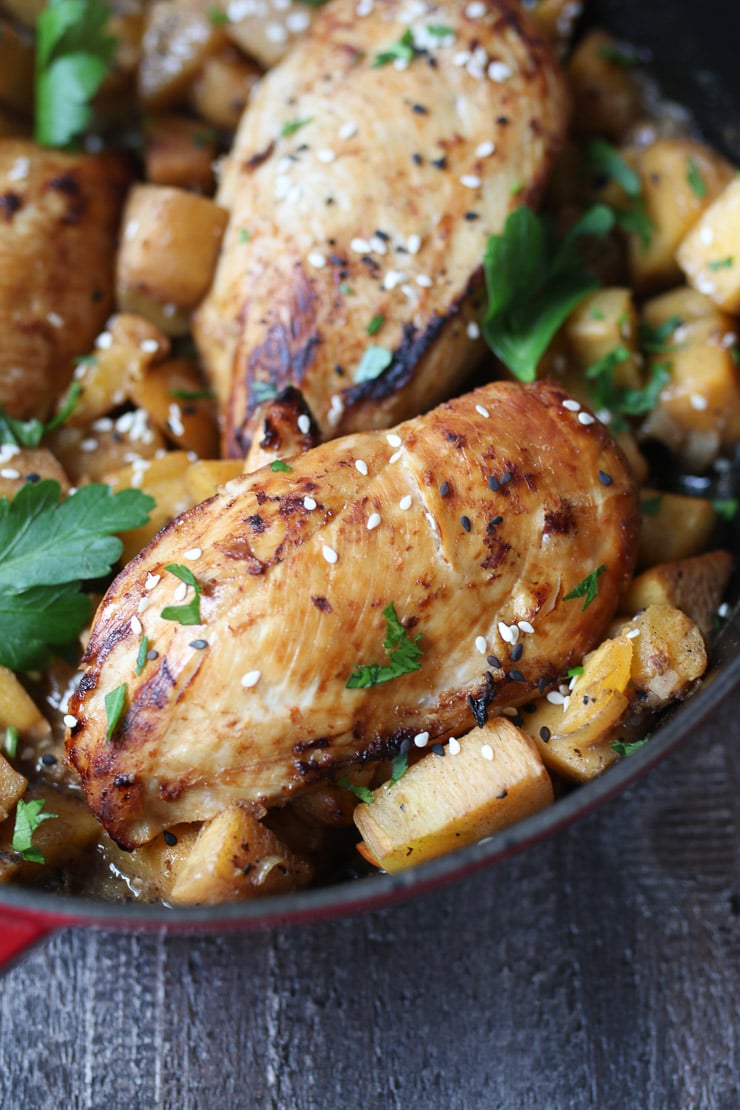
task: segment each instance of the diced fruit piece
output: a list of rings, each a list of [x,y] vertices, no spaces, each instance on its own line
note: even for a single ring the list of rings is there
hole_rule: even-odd
[[[707,665],[707,655],[701,632],[692,619],[678,608],[654,603],[622,628],[622,636],[632,636],[633,655],[631,667],[631,681],[634,694],[642,708],[651,710],[683,696],[704,672]]]
[[[11,727],[16,728],[21,735],[30,739],[39,739],[49,733],[50,727],[38,708],[13,672],[7,668],[0,666],[0,729]]]
[[[604,31],[592,31],[584,37],[574,51],[567,65],[567,69],[574,100],[574,128],[581,134],[604,136],[613,140],[619,140],[642,112],[640,92],[630,69],[615,60],[615,52],[620,49],[616,41]]]
[[[732,568],[732,556],[721,549],[691,558],[664,563],[653,567],[634,578],[622,598],[620,605],[622,612],[631,613],[656,605],[667,605],[680,609],[690,617],[699,628],[707,641],[711,635],[713,620],[728,584]]]
[[[0,753],[0,823],[4,822],[16,806],[18,799],[22,797],[28,785],[27,779],[21,773],[17,772],[5,757]]]
[[[698,555],[706,549],[716,525],[717,517],[711,501],[707,499],[661,492],[645,487],[641,492],[642,517],[638,551],[638,566],[644,568],[663,563]]]
[[[599,290],[585,298],[567,320],[564,329],[569,350],[583,372],[616,349],[621,348],[629,355],[614,366],[614,381],[617,386],[639,389],[643,384],[638,362],[637,341],[637,321],[631,290],[618,287],[612,287]]]
[[[682,241],[678,250],[678,261],[688,280],[697,290],[706,295],[721,308],[732,313],[740,313],[740,179],[736,175]]]
[[[40,798],[44,800],[44,812],[55,816],[42,822],[33,834],[32,846],[44,856],[44,864],[28,861],[11,846],[16,816],[12,813],[0,828],[0,884],[16,880],[33,882],[42,878],[50,869],[65,866],[74,862],[93,844],[101,828],[80,795],[46,784],[42,787],[35,785],[29,787],[23,797],[26,802]]]
[[[172,894],[172,888],[183,865],[189,856],[200,830],[200,824],[178,824],[171,829],[131,852],[124,851],[105,835],[102,840],[102,851],[106,860],[125,877],[127,884],[144,900],[169,900]]]

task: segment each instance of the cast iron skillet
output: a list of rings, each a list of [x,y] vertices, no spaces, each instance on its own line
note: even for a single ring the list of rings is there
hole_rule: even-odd
[[[668,714],[645,747],[608,770],[602,777],[576,789],[550,808],[482,842],[398,875],[379,874],[344,884],[257,901],[220,906],[168,909],[159,905],[109,904],[0,885],[0,966],[56,928],[70,924],[93,925],[130,930],[152,929],[196,933],[262,928],[279,924],[296,923],[373,908],[422,892],[492,864],[555,832],[624,790],[693,734],[726,696],[740,685],[740,583],[735,575],[732,613],[713,650],[709,673],[697,695]],[[604,25],[625,40],[653,51],[656,72],[666,93],[693,109],[708,139],[740,163],[740,79],[735,48],[740,21],[736,0],[712,0],[702,15],[689,0],[592,0],[588,20]]]

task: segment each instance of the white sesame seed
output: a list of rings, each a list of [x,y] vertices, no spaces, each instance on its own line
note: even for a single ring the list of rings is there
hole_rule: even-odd
[[[400,509],[405,511],[411,508],[412,504],[412,499],[411,495],[406,495],[400,500],[399,505]]]
[[[467,325],[467,337],[472,340],[477,340],[480,336],[480,328],[478,324],[474,321],[470,321]]]
[[[386,435],[386,439],[389,445],[394,448],[401,447],[402,443],[402,440],[400,436],[394,433],[390,433]]]
[[[477,175],[467,174],[460,177],[460,183],[465,187],[471,189],[478,189],[481,184],[481,179]]]
[[[10,480],[15,480],[20,478],[21,476],[20,472],[16,469],[12,468],[2,468],[0,471],[0,476],[5,479]]]
[[[486,5],[480,0],[472,0],[465,9],[464,13],[467,18],[472,20],[480,18],[486,13]]]
[[[307,259],[308,263],[315,268],[323,268],[326,264],[326,258],[321,252],[313,251],[307,255]]]
[[[94,438],[86,438],[80,442],[79,446],[82,451],[89,453],[96,451],[99,445],[98,440]]]
[[[567,710],[569,705],[570,700],[570,696],[564,696],[563,703],[563,710],[564,714]]]
[[[578,420],[580,424],[585,425],[592,425],[595,421],[595,417],[589,413],[582,410],[578,415]]]
[[[184,558],[190,561],[196,561],[201,557],[202,553],[202,549],[199,547],[195,547],[190,549],[184,553]]]
[[[29,158],[25,157],[16,158],[7,176],[9,181],[19,181],[28,177],[31,163]]]
[[[701,275],[695,279],[695,285],[698,291],[706,295],[711,296],[715,293],[715,284],[712,279],[705,275]]]
[[[70,714],[66,714],[63,718],[63,722],[66,727],[71,729],[76,727],[78,723],[78,719],[74,716]]]
[[[303,504],[307,511],[311,511],[317,508],[317,503],[313,497],[309,496],[305,496],[303,500]]]
[[[725,618],[729,616],[730,611],[730,607],[727,602],[723,602],[717,609],[717,615],[721,618]]]
[[[513,718],[518,715],[519,711],[516,707],[505,707],[500,710],[501,714],[509,718]]]
[[[476,148],[475,153],[476,157],[483,158],[491,156],[495,150],[495,144],[491,141],[484,141]]]
[[[726,332],[722,337],[720,341],[720,345],[724,348],[730,348],[736,344],[737,340],[737,335],[733,332]]]
[[[161,580],[161,576],[150,572],[147,576],[145,583],[145,589],[149,591],[153,590]]]
[[[638,637],[640,634],[640,628],[635,628],[626,633],[626,638],[632,639]]]
[[[458,52],[454,55],[452,60],[454,65],[457,67],[463,67],[467,65],[471,57],[470,51],[463,50]]]
[[[483,758],[489,761],[492,761],[494,757],[493,749],[489,744],[485,744],[481,746],[480,753]]]
[[[307,29],[310,24],[310,17],[307,11],[295,11],[287,13],[286,20],[286,26],[289,32],[293,34],[297,34]]]
[[[338,558],[337,552],[332,548],[324,543],[322,546],[322,553],[323,557],[328,563],[333,564],[337,562]]]
[[[374,8],[374,0],[360,0],[355,10],[357,15],[361,17],[371,14]]]
[[[692,408],[697,411],[702,411],[706,410],[708,406],[708,402],[705,396],[698,394],[690,394],[690,404]]]
[[[180,406],[175,403],[169,405],[167,424],[174,436],[182,436],[184,433],[184,428]]]
[[[417,234],[411,234],[406,241],[406,247],[409,254],[415,255],[419,252],[421,245],[421,237]]]
[[[714,240],[714,232],[712,226],[706,225],[699,230],[699,238],[702,244],[707,246],[711,246]]]
[[[490,414],[489,410],[484,406],[477,403],[475,407],[477,413],[485,418],[489,418]]]
[[[139,601],[137,608],[138,613],[143,613],[149,606],[151,600],[146,597],[142,597]]]
[[[367,530],[373,530],[379,526],[381,522],[381,517],[377,512],[373,512],[370,516],[367,521]]]
[[[433,284],[433,280],[428,275],[422,274],[416,275],[416,284],[421,287],[426,288],[431,288]]]
[[[275,179],[275,187],[274,191],[276,200],[281,200],[286,199],[292,187],[292,184],[289,177],[284,174],[278,174]]]
[[[269,22],[265,29],[265,37],[270,42],[278,44],[284,43],[287,39],[287,32],[284,26],[276,22]]]
[[[357,459],[355,462],[355,467],[359,473],[364,476],[368,476],[368,469],[367,465],[365,461],[361,459]]]
[[[311,425],[309,416],[306,414],[300,414],[297,419],[297,426],[299,431],[303,434],[309,434]]]
[[[46,317],[47,320],[53,327],[58,328],[62,327],[64,324],[64,319],[57,313],[53,312],[49,312]]]
[[[318,161],[325,164],[330,164],[336,160],[336,153],[330,149],[322,149],[317,152],[316,156]]]
[[[517,622],[517,626],[522,632],[530,634],[534,633],[534,628],[530,622],[525,620]]]
[[[141,341],[140,346],[140,350],[145,353],[156,353],[159,349],[159,342],[155,339],[152,338]]]
[[[352,137],[356,134],[358,129],[356,124],[351,121],[347,121],[339,128],[339,137],[346,140]]]
[[[330,402],[330,409],[327,417],[329,424],[333,427],[339,423],[344,411],[344,402],[340,394],[332,394]]]
[[[419,748],[423,748],[427,745],[429,738],[429,733],[426,731],[424,731],[419,733],[414,736],[414,742],[415,746]]]
[[[188,584],[182,581],[175,590],[173,596],[175,601],[182,601],[186,597],[188,588]]]
[[[567,399],[563,401],[563,407],[568,410],[574,412],[578,412],[581,410],[581,406],[579,402],[575,400],[571,399]]]
[[[449,741],[447,747],[448,754],[453,756],[458,755],[461,749],[460,743],[456,738],[452,737]]]
[[[490,80],[494,82],[499,83],[506,81],[512,76],[512,69],[504,63],[499,61],[492,61],[488,67],[487,73]]]
[[[399,449],[392,454],[389,459],[389,464],[393,464],[401,459],[403,453],[401,449]]]
[[[357,253],[364,254],[369,253],[371,248],[369,242],[361,238],[357,237],[352,239],[350,242],[350,249]]]
[[[546,696],[546,700],[550,703],[556,705],[563,705],[564,701],[564,696],[558,691],[549,691]]]
[[[387,254],[387,247],[385,241],[378,236],[372,236],[369,242],[370,249],[375,253],[382,255]]]
[[[244,674],[241,679],[241,686],[245,688],[250,688],[256,686],[261,676],[261,671],[257,670],[253,670]]]
[[[487,642],[486,638],[482,636],[477,636],[475,642],[475,646],[477,651],[481,654],[486,654],[487,650]]]
[[[0,446],[0,463],[4,463],[9,461],[19,453],[21,448],[14,444],[4,444]]]
[[[498,632],[501,639],[508,643],[513,643],[509,626],[503,622],[498,622]]]
[[[95,346],[100,349],[109,349],[112,345],[113,340],[110,332],[105,331],[96,338]]]
[[[392,290],[405,279],[405,275],[403,272],[395,270],[389,270],[386,274],[383,280],[383,288],[387,290]]]

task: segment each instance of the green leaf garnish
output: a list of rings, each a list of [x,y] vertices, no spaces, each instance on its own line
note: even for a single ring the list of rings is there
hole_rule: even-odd
[[[433,24],[431,25],[426,25],[425,29],[428,34],[440,38],[444,38],[454,36],[455,32],[451,26]]]
[[[353,295],[355,291],[347,282],[344,281],[339,284],[339,292],[345,295]]]
[[[56,814],[42,812],[46,803],[45,799],[41,798],[26,802],[21,798],[17,803],[12,843],[13,850],[20,853],[26,861],[42,864],[46,861],[40,850],[32,845],[32,837],[37,828],[46,820],[57,818]]]
[[[393,355],[391,351],[383,347],[370,345],[365,351],[354,375],[355,384],[376,379],[388,368],[393,360]]]
[[[661,392],[670,379],[669,363],[653,364],[646,386],[637,389],[619,386],[614,382],[614,371],[617,365],[630,356],[625,347],[618,346],[586,369],[585,374],[587,387],[598,409],[608,411],[612,416],[611,426],[614,431],[620,431],[626,426],[623,417],[644,415],[655,408]]]
[[[408,754],[404,752],[396,755],[392,762],[391,774],[388,785],[392,786],[405,774],[408,769]]]
[[[389,664],[362,664],[355,666],[346,684],[346,688],[351,689],[368,688],[391,680],[421,668],[420,659],[423,653],[418,644],[421,634],[417,635],[413,641],[409,639],[406,630],[399,620],[392,602],[382,611],[386,621],[386,636],[382,644],[389,658]]]
[[[270,464],[271,471],[276,472],[290,472],[293,468],[280,459],[275,459]]]
[[[35,138],[42,146],[65,147],[84,132],[92,118],[91,102],[109,71],[116,48],[116,40],[106,32],[110,10],[101,0],[53,0],[41,12],[36,23]]]
[[[95,483],[82,487],[60,502],[60,483],[47,479],[21,486],[12,501],[0,497],[0,664],[14,670],[40,669],[50,661],[53,648],[70,644],[84,627],[90,615],[90,599],[80,591],[84,582],[108,575],[124,548],[116,533],[143,526],[156,502],[139,490],[129,489],[114,493],[109,486]]]
[[[587,212],[559,243],[556,239],[551,224],[525,207],[518,208],[508,216],[503,233],[489,238],[483,262],[488,296],[488,305],[483,321],[483,334],[492,350],[518,379],[526,382],[534,380],[538,362],[556,331],[579,302],[599,284],[585,269],[578,250],[579,240],[585,236],[603,237],[614,226],[614,214],[606,205],[596,205]]]
[[[359,800],[368,804],[373,804],[374,800],[374,795],[372,790],[363,786],[357,786],[351,783],[347,775],[337,778],[337,785],[353,793]]]
[[[642,739],[631,742],[616,741],[611,744],[612,749],[619,755],[623,757],[631,755],[645,745],[649,741],[649,735]]]
[[[378,68],[394,62],[398,60],[409,64],[414,58],[417,52],[412,31],[408,28],[398,41],[390,46],[384,51],[377,54],[372,63],[373,68]]]
[[[640,501],[640,507],[641,511],[644,515],[652,517],[658,514],[663,499],[662,495],[658,495],[651,498],[647,498]]]
[[[251,235],[249,229],[245,228],[241,228],[239,231],[239,242],[244,243],[250,241]]]
[[[207,13],[209,21],[214,27],[219,27],[227,25],[231,22],[230,17],[227,12],[215,7],[210,7]]]
[[[379,314],[372,317],[366,329],[368,335],[373,336],[379,332],[385,323],[385,317]]]
[[[716,271],[727,268],[732,268],[734,264],[734,257],[729,256],[722,259],[714,260],[708,262],[708,268],[712,271]]]
[[[607,61],[624,68],[632,68],[639,64],[639,57],[628,50],[612,45],[603,45],[598,52],[600,57]]]
[[[143,635],[139,647],[135,668],[135,672],[136,676],[140,676],[146,663],[148,650],[149,650],[149,641],[146,635]]]
[[[673,315],[660,324],[653,327],[645,321],[641,321],[638,325],[638,342],[641,350],[646,353],[667,353],[674,349],[667,342],[677,328],[683,324],[683,319],[677,315]]]
[[[583,597],[584,601],[581,611],[584,611],[596,598],[598,594],[598,578],[605,572],[606,568],[604,563],[588,575],[567,594],[563,598],[564,601]]]
[[[271,382],[257,380],[251,383],[250,390],[250,396],[252,401],[257,404],[274,399],[277,395],[278,391],[275,385]]]
[[[729,498],[727,499],[716,499],[712,500],[712,506],[716,514],[723,520],[729,522],[733,521],[737,515],[740,503],[737,499]]]
[[[584,668],[582,665],[570,668],[567,672],[567,677],[572,678],[581,676],[584,672]]]
[[[19,739],[19,733],[17,728],[13,726],[6,726],[5,737],[3,745],[4,750],[8,758],[14,758],[17,754]]]
[[[586,149],[586,161],[590,172],[598,176],[614,182],[621,187],[628,196],[634,198],[639,196],[641,191],[641,184],[639,176],[625,161],[615,147],[604,140],[596,138],[589,143]]]
[[[125,707],[127,696],[127,687],[125,683],[122,683],[112,691],[105,695],[104,701],[108,725],[107,723],[106,740],[111,740],[118,726]]]
[[[305,118],[289,121],[282,125],[280,133],[282,137],[288,137],[294,134],[312,121],[314,117],[307,117]]]
[[[644,200],[641,195],[632,199],[629,205],[624,207],[612,206],[616,225],[622,231],[634,234],[639,238],[643,250],[648,250],[652,242],[654,230],[654,224],[648,215]]]
[[[34,418],[25,421],[13,418],[6,414],[0,403],[0,444],[10,444],[31,449],[37,448],[41,442],[45,434],[61,426],[68,418],[76,406],[81,395],[81,387],[78,382],[73,382],[70,386],[62,408],[46,423]]]
[[[164,569],[170,572],[194,590],[194,595],[189,603],[178,606],[169,606],[162,610],[160,615],[163,620],[175,621],[183,625],[194,625],[201,624],[200,605],[200,599],[203,589],[189,568],[180,564],[167,564]]]
[[[697,198],[704,199],[707,195],[708,189],[699,169],[698,165],[694,157],[689,157],[687,169],[686,179],[691,189]]]
[[[177,389],[173,389],[169,390],[169,396],[175,399],[186,401],[194,401],[214,398],[214,392],[210,389],[204,388],[195,390]]]

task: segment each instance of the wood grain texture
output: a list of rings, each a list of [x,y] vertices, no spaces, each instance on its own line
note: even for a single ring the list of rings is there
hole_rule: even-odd
[[[429,1110],[619,1108],[649,1110],[734,1110],[740,1103],[740,884],[737,849],[740,826],[740,697],[736,697],[701,733],[628,793],[553,839],[485,873],[404,905],[336,922],[253,935],[195,939],[77,931],[61,932],[0,982],[0,1108],[57,1108],[257,1108],[261,1110],[321,1110],[368,1105]]]

